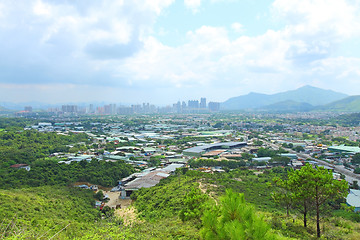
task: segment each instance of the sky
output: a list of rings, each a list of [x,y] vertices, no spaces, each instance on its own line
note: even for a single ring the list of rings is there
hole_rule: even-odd
[[[360,95],[360,0],[182,0],[100,0],[96,1],[80,0],[0,0],[0,102],[33,102],[56,103],[79,102],[138,103],[146,102],[163,105],[205,97],[210,101],[224,101],[229,98],[254,92],[270,94],[294,89],[307,85],[328,89],[352,95]]]

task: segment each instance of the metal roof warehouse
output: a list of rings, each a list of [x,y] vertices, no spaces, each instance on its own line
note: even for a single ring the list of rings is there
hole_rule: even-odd
[[[195,156],[199,156],[204,153],[208,151],[219,149],[227,149],[243,147],[247,145],[247,143],[245,142],[220,142],[222,143],[217,143],[200,146],[193,147],[188,149],[185,149],[183,152],[184,155]]]

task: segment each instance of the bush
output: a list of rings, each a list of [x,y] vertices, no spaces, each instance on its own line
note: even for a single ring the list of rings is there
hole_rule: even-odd
[[[94,194],[94,198],[100,201],[104,199],[104,195],[102,191],[100,189],[98,192]]]

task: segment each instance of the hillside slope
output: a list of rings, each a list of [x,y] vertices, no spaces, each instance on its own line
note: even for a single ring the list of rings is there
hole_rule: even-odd
[[[93,192],[76,188],[62,187],[53,187],[48,186],[44,187],[6,190],[0,190],[0,218],[3,222],[3,226],[9,227],[0,229],[1,233],[8,237],[15,236],[22,238],[38,239],[48,239],[70,224],[60,235],[63,238],[72,238],[78,230],[79,226],[83,228],[99,219],[99,215],[97,210],[93,208],[95,202],[93,198]]]
[[[360,95],[356,95],[358,96],[351,96],[322,106],[315,108],[316,111],[320,111],[339,112],[360,112]]]

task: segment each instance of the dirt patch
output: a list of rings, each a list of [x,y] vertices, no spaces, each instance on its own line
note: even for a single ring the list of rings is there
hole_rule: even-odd
[[[234,178],[233,180],[241,182],[243,180],[239,178]]]
[[[136,209],[132,206],[129,206],[125,208],[117,209],[115,211],[115,215],[123,219],[123,224],[126,226],[132,225],[133,223],[137,223],[141,222],[137,217],[137,213]]]
[[[200,189],[202,193],[206,194],[215,201],[216,205],[218,205],[218,203],[215,197],[214,198],[215,194],[216,193],[212,192],[207,193],[207,186],[200,181],[198,182],[199,184],[199,189]],[[217,187],[217,185],[211,184],[209,185],[212,187]]]
[[[206,194],[206,190],[207,190],[203,184],[201,183],[203,182],[199,182],[199,187],[202,193]]]
[[[259,174],[263,174],[263,172],[259,171],[258,172],[254,172],[254,173],[257,177]]]
[[[120,196],[120,192],[113,192],[107,191],[103,191],[104,195],[108,195],[109,199],[110,199],[105,205],[105,206],[109,206],[111,208],[116,208],[117,205],[121,204],[119,197]]]

